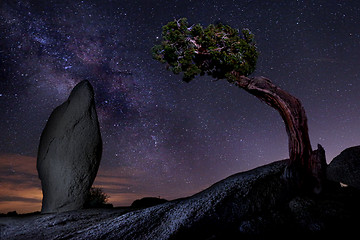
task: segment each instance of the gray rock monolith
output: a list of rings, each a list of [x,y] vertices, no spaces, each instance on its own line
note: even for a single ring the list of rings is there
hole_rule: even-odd
[[[99,124],[95,107],[94,92],[90,83],[86,79],[75,86],[67,100],[52,112],[41,136],[38,152],[37,165],[38,174],[41,181],[43,194],[42,207],[41,213],[61,212],[79,209],[83,208],[89,190],[92,185],[97,173],[101,158],[102,150],[102,143]]]
[[[356,188],[360,189],[360,146],[357,146],[348,148],[343,151],[331,161],[327,168],[327,178],[330,180],[343,183]]]

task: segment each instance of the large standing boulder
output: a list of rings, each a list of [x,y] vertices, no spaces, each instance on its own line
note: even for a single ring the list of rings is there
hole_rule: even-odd
[[[354,147],[348,148],[343,151],[337,156],[333,159],[327,168],[327,178],[330,180],[343,183],[356,188],[360,189],[360,146],[356,146]]]
[[[94,94],[93,88],[86,79],[75,86],[67,100],[53,111],[42,133],[38,150],[37,167],[39,177],[41,181],[43,194],[42,207],[42,213],[59,212],[74,210],[82,208],[97,173],[101,158],[102,150],[102,143],[98,119],[95,107]]]

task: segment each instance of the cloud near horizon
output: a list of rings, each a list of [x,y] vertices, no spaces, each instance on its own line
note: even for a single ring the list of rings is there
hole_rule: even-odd
[[[12,211],[17,211],[18,213],[22,213],[40,211],[41,207],[42,194],[41,187],[41,183],[37,175],[36,166],[36,158],[32,157],[15,154],[0,154],[0,181],[1,185],[0,192],[0,213],[6,213]]]
[[[41,210],[42,193],[41,186],[41,182],[38,176],[36,168],[36,157],[26,156],[15,154],[0,154],[0,213],[7,213],[11,211],[15,211],[18,213],[27,213]],[[98,173],[93,185],[102,188],[104,192],[110,196],[108,202],[113,204],[115,206],[129,206],[134,200],[143,196],[138,193],[141,188],[136,179],[140,178],[142,173],[126,167],[121,167],[108,169],[100,167]]]

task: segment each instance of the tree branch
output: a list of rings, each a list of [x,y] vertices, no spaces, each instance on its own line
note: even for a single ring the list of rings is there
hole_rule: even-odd
[[[311,185],[319,191],[321,188],[321,184],[324,178],[324,170],[326,166],[325,154],[323,148],[319,145],[318,150],[314,151],[312,149],[308,132],[307,119],[304,108],[298,99],[276,86],[268,79],[264,77],[258,77],[250,78],[240,75],[233,71],[232,74],[236,80],[234,84],[260,99],[270,106],[276,109],[280,114],[285,124],[286,130],[288,135],[290,160],[288,170],[289,178],[295,177],[296,178],[302,179],[302,181],[312,181]]]

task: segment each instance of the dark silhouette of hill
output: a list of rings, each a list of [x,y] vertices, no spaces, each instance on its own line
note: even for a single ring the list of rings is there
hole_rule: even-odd
[[[168,200],[154,197],[143,197],[145,198],[135,200],[131,205],[131,207],[136,208],[146,208],[154,206],[168,202]]]

